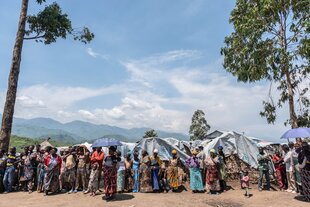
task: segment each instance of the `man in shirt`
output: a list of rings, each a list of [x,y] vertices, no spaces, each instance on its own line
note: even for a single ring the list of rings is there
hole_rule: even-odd
[[[286,173],[288,184],[288,189],[286,190],[287,192],[296,193],[296,182],[294,173],[295,171],[293,160],[293,152],[287,145],[283,145],[282,148],[285,154],[284,157],[284,161],[286,168]]]
[[[70,194],[74,192],[75,187],[76,175],[76,153],[74,149],[75,148],[69,148],[69,153],[67,157],[66,158],[66,167],[65,165],[66,171],[66,175],[67,173],[69,184],[70,182],[71,189],[68,193]]]
[[[16,154],[16,148],[14,147],[10,149],[10,152],[7,157],[6,164],[6,168],[3,180],[3,184],[5,189],[5,192],[3,193],[8,193],[12,191],[12,186],[14,182],[15,174],[15,168],[17,159]]]
[[[268,163],[270,160],[269,156],[268,155],[261,146],[259,149],[259,153],[257,157],[258,163],[259,174],[258,187],[259,191],[262,191],[263,187],[262,180],[264,175],[267,183],[267,190],[270,190],[270,183],[269,170]]]
[[[91,159],[91,163],[94,164],[94,163],[98,163],[99,167],[98,172],[99,170],[98,175],[98,190],[100,187],[100,183],[102,171],[102,166],[104,158],[104,152],[102,151],[102,147],[98,147],[97,146],[96,151],[93,152]]]

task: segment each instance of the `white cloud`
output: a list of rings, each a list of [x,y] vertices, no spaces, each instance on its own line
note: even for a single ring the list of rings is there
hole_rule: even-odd
[[[92,57],[95,58],[99,58],[97,57],[107,60],[109,59],[109,56],[104,54],[101,54],[96,52],[91,48],[87,48],[86,52]]]
[[[61,121],[83,120],[129,128],[134,127],[149,127],[186,133],[188,132],[192,114],[197,108],[205,111],[207,119],[213,129],[228,130],[233,130],[260,137],[279,137],[285,129],[282,125],[283,119],[286,115],[286,111],[279,111],[281,120],[275,125],[268,125],[264,119],[258,115],[261,108],[261,102],[267,98],[269,85],[256,85],[236,84],[234,79],[230,79],[227,75],[214,72],[221,70],[221,59],[198,67],[191,67],[193,61],[203,57],[203,52],[192,50],[177,50],[136,60],[123,61],[122,64],[129,74],[129,78],[119,85],[112,85],[108,87],[96,88],[74,87],[52,87],[48,85],[36,85],[19,89],[16,114],[18,117],[31,118],[41,116],[54,118]],[[79,108],[78,103],[82,100],[85,104],[90,98],[109,95],[119,94],[120,98],[119,103],[107,108],[99,102],[91,108]]]

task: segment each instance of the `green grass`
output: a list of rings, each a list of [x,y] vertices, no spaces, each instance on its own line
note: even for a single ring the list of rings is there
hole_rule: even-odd
[[[45,140],[43,139],[34,139],[25,137],[21,137],[13,135],[12,134],[10,141],[10,147],[16,147],[17,151],[18,152],[22,152],[23,147],[31,145],[36,145],[41,143]],[[62,142],[53,140],[48,141],[54,146],[56,147],[61,146],[67,146],[70,144]]]

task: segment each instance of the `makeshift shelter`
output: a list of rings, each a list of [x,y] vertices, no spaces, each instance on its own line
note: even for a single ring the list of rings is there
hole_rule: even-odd
[[[180,149],[163,138],[154,137],[152,138],[144,138],[139,141],[136,145],[133,150],[135,151],[135,150],[139,151],[140,155],[142,150],[146,150],[150,156],[151,154],[152,156],[154,148],[155,149],[158,149],[159,153],[158,152],[159,157],[163,160],[168,160],[172,157],[171,152],[174,148],[178,153],[178,157],[179,156],[181,161],[184,162],[185,162],[185,160],[189,158],[189,155],[184,152]]]
[[[190,146],[188,146],[187,142],[183,141],[181,141],[175,138],[169,137],[170,138],[165,138],[163,139],[172,145],[178,148],[182,151],[188,155],[192,154],[191,153],[190,148]]]
[[[210,150],[212,149],[216,149],[217,151],[218,146],[223,146],[223,151],[227,157],[228,156],[234,154],[235,154],[243,161],[253,168],[257,168],[258,166],[257,158],[258,152],[258,148],[255,143],[245,136],[238,133],[231,131],[233,132],[223,132],[219,137],[215,138],[211,141],[207,140],[203,141],[201,144],[204,148],[204,152],[208,155]]]
[[[51,147],[55,147],[47,140],[43,141],[41,144],[40,142],[41,149],[44,149],[49,146]]]

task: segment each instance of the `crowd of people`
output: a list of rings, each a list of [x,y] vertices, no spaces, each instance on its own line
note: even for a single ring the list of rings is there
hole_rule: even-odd
[[[281,145],[277,148],[271,153],[266,152],[263,148],[259,148],[259,154],[257,158],[259,165],[259,174],[258,187],[260,191],[263,190],[262,180],[265,176],[266,184],[266,190],[270,190],[270,175],[272,175],[276,180],[277,185],[279,190],[289,192],[294,194],[299,193],[306,196],[309,200],[310,196],[310,155],[309,143],[304,142],[300,139],[296,139],[296,143],[290,142],[287,144]],[[269,167],[272,161],[273,167]]]
[[[11,148],[7,154],[3,149],[0,153],[0,191],[7,193],[14,191],[23,191],[31,193],[35,190],[46,195],[61,193],[76,193],[80,191],[91,196],[95,196],[101,192],[105,194],[104,198],[108,201],[114,198],[116,193],[130,192],[137,193],[179,191],[185,179],[189,180],[192,193],[205,192],[212,194],[218,194],[227,190],[226,181],[227,177],[226,168],[226,160],[222,146],[210,150],[208,155],[204,153],[203,146],[192,150],[191,157],[182,163],[175,149],[171,151],[171,159],[162,161],[156,148],[150,156],[144,149],[140,154],[136,151],[122,155],[115,146],[110,146],[107,155],[103,152],[102,147],[93,148],[91,153],[85,146],[71,147],[57,152],[57,148],[51,147],[44,148],[39,145],[25,147],[23,152],[17,156],[16,148]],[[281,146],[272,154],[266,152],[263,148],[259,148],[259,153],[257,157],[259,174],[258,189],[263,191],[263,176],[267,183],[266,190],[270,190],[270,162],[274,167],[274,172],[279,189],[294,193],[309,194],[305,185],[309,185],[309,180],[303,179],[302,172],[310,173],[310,150],[307,142],[299,142],[295,144],[291,143]],[[250,197],[249,188],[250,178],[249,171],[242,172],[241,185],[245,190],[245,196]],[[188,178],[183,174],[189,174]]]

